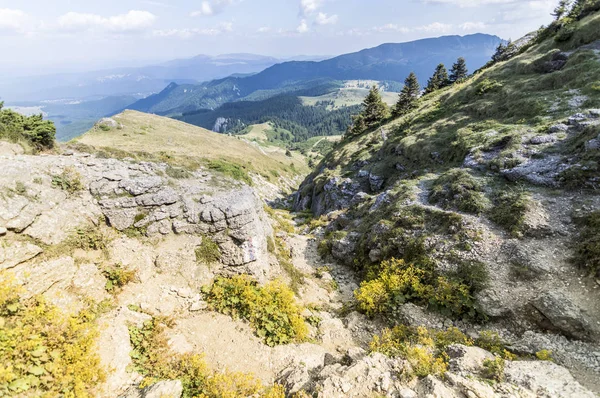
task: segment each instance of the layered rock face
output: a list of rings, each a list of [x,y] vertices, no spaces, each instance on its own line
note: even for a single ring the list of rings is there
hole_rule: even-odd
[[[184,179],[168,178],[167,165],[151,163],[130,163],[113,159],[101,159],[83,155],[67,156],[5,156],[0,159],[0,167],[4,171],[0,177],[0,185],[4,191],[0,198],[0,226],[9,231],[29,237],[33,241],[10,246],[12,255],[6,255],[2,267],[10,268],[38,254],[41,250],[35,243],[54,245],[62,243],[75,229],[106,222],[119,231],[138,232],[147,237],[185,234],[208,237],[217,243],[221,252],[222,272],[248,273],[262,280],[268,277],[268,266],[266,242],[272,232],[265,215],[261,201],[251,188],[226,180],[220,189],[216,176],[200,171]],[[80,182],[82,188],[71,194],[60,185]],[[69,182],[70,177],[81,181]]]

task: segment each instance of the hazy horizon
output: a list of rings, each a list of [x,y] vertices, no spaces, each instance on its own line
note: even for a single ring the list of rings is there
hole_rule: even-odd
[[[24,76],[141,66],[203,54],[250,53],[283,58],[301,55],[318,56],[334,56],[390,42],[405,42],[430,37],[484,33],[515,39],[551,21],[550,13],[555,5],[553,0],[412,0],[400,5],[395,0],[376,0],[369,2],[358,0],[284,0],[277,2],[262,0],[211,0],[196,2],[185,0],[166,2],[147,0],[111,0],[73,5],[67,0],[59,0],[49,3],[38,0],[25,0],[18,3],[0,0],[0,32],[5,40],[0,41],[0,50],[9,55],[0,67],[3,76]]]

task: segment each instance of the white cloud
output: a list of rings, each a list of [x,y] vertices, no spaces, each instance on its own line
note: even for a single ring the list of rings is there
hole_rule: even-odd
[[[488,5],[494,5],[505,4],[518,3],[524,0],[421,0],[421,2],[426,3],[448,4],[455,5],[462,8],[471,7],[476,7]]]
[[[127,13],[108,17],[104,17],[96,14],[70,12],[59,17],[58,21],[58,25],[60,29],[68,31],[84,31],[94,29],[106,30],[116,32],[129,32],[142,30],[148,28],[153,25],[156,19],[155,15],[147,11],[132,10]]]
[[[300,14],[304,16],[312,14],[318,10],[321,6],[323,0],[301,0],[300,5]]]
[[[482,22],[466,22],[459,25],[459,28],[465,31],[478,31],[482,30],[486,28],[486,24]]]
[[[157,30],[153,31],[153,35],[157,37],[175,37],[183,39],[187,39],[198,36],[218,36],[228,32],[233,32],[233,22],[222,22],[218,27],[210,28],[187,28],[169,29]]]
[[[0,31],[9,31],[20,32],[24,31],[31,21],[29,16],[21,10],[15,9],[0,9]]]
[[[213,0],[209,1],[202,1],[199,9],[189,14],[193,17],[202,16],[212,16],[223,12],[226,7],[234,3],[234,0]]]
[[[419,31],[430,33],[440,33],[449,32],[453,27],[453,25],[441,23],[439,22],[435,22],[430,24],[421,26],[414,28],[414,30]]]
[[[397,25],[398,24],[393,24],[389,23],[391,24],[386,24],[381,26],[373,27],[371,30],[375,32],[381,33],[394,32],[402,33],[406,33],[410,32],[410,29],[406,27]]]
[[[182,29],[175,29],[155,30],[153,33],[154,36],[159,37],[176,37],[184,39],[188,39],[197,36],[219,36],[222,32],[220,29],[212,28],[201,29],[197,28],[184,28]]]
[[[333,15],[329,16],[325,13],[321,12],[319,12],[316,18],[315,23],[318,25],[323,25],[336,24],[338,20],[338,15]]]
[[[257,30],[258,33],[267,33],[271,31],[271,29],[272,28],[264,26],[266,27],[261,27],[258,29]]]
[[[309,30],[307,22],[305,19],[302,19],[299,26],[297,27],[296,31],[299,33],[305,33]]]

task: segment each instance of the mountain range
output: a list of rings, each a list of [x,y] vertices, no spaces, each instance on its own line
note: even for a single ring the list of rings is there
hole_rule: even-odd
[[[214,108],[224,103],[242,99],[249,100],[264,99],[278,94],[310,90],[325,91],[337,89],[336,82],[345,80],[364,79],[383,81],[402,82],[411,71],[417,74],[424,85],[438,63],[445,63],[449,67],[461,56],[467,59],[468,66],[472,70],[478,69],[488,61],[502,39],[496,36],[481,34],[464,36],[449,36],[425,39],[404,43],[390,43],[353,53],[342,55],[323,61],[292,61],[274,65],[257,74],[245,77],[232,77],[196,85],[173,83],[161,92],[132,104],[129,109],[166,115],[178,114],[204,108]]]

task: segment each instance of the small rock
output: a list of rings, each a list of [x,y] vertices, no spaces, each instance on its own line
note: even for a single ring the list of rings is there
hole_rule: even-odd
[[[416,398],[417,396],[416,392],[413,391],[413,390],[405,388],[406,389],[402,389],[399,393],[400,398]]]
[[[61,154],[64,156],[72,156],[74,155],[74,151],[72,150],[66,150]]]
[[[8,230],[4,227],[0,227],[0,236],[5,236],[7,234]]]
[[[200,311],[205,309],[208,308],[208,304],[204,301],[197,301],[193,303],[192,303],[189,308],[189,311],[194,312]]]
[[[569,127],[568,125],[562,123],[551,126],[548,130],[548,132],[552,134],[555,133],[564,133],[568,131]]]
[[[585,150],[587,151],[596,150],[600,149],[600,139],[594,139],[587,141],[585,144]]]
[[[547,143],[552,143],[556,141],[556,137],[552,135],[545,135],[541,136],[536,136],[532,138],[531,137],[530,143],[534,145],[546,144]]]

